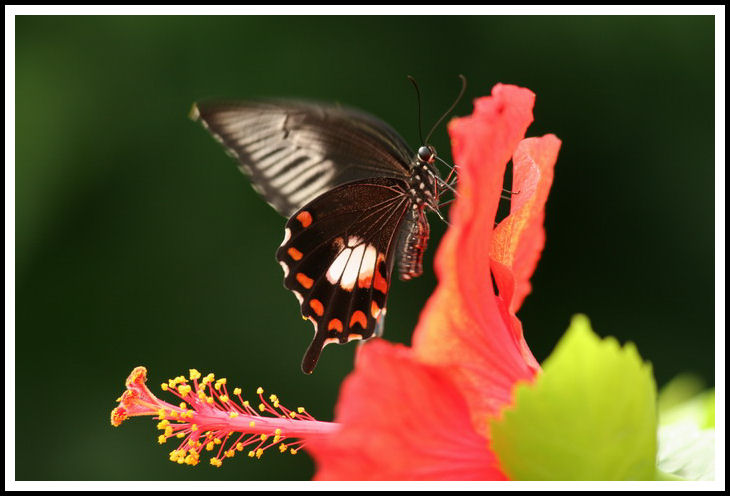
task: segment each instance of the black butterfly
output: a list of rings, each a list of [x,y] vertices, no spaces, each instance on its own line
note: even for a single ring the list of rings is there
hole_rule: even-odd
[[[315,334],[301,364],[305,373],[312,373],[324,345],[368,338],[382,334],[392,270],[396,258],[401,280],[421,276],[423,255],[429,235],[429,224],[425,214],[426,207],[438,212],[440,192],[451,187],[441,178],[434,162],[437,158],[435,148],[424,143],[415,155],[402,138],[389,126],[375,117],[353,109],[294,101],[212,102],[195,104],[191,116],[202,123],[239,163],[241,170],[250,176],[254,188],[280,213],[288,218],[284,239],[275,256],[285,273],[284,284],[299,300],[303,317],[313,322]]]

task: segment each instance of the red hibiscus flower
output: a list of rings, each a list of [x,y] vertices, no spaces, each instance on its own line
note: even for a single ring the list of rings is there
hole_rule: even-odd
[[[267,402],[260,387],[257,391],[257,408],[243,399],[240,387],[229,393],[225,380],[190,369],[189,380],[181,375],[162,384],[162,389],[183,401],[178,406],[159,399],[146,387],[146,369],[138,366],[126,381],[126,388],[110,418],[115,427],[133,415],[157,418],[160,444],[177,438],[180,444],[169,454],[172,462],[196,465],[204,451],[211,453],[210,463],[216,466],[242,452],[255,459],[271,448],[295,454],[303,447],[317,460],[316,480],[498,480],[506,478],[490,446],[489,420],[510,404],[513,387],[520,381],[531,381],[540,369],[525,342],[520,322],[515,315],[530,288],[529,280],[544,244],[543,216],[560,142],[554,135],[523,139],[532,118],[534,95],[527,89],[497,84],[490,97],[477,99],[473,115],[453,120],[449,126],[455,162],[459,165],[459,195],[451,210],[451,224],[436,254],[437,288],[424,309],[410,348],[373,339],[360,350],[354,372],[344,381],[337,407],[335,423],[315,421],[302,407],[289,411],[273,393]],[[506,164],[513,159],[513,191],[510,215],[494,227]]]
[[[437,288],[424,309],[414,334],[412,348],[375,341],[366,344],[359,354],[355,370],[343,384],[336,411],[337,435],[314,439],[305,447],[317,461],[317,480],[498,480],[506,478],[490,448],[488,421],[510,403],[512,390],[518,381],[531,381],[540,369],[525,342],[520,321],[514,316],[531,287],[529,282],[544,244],[544,208],[560,143],[554,135],[524,139],[525,131],[532,121],[533,93],[526,89],[507,85],[496,85],[491,96],[477,99],[473,115],[453,120],[449,126],[454,160],[459,166],[459,196],[451,211],[451,225],[436,254]],[[512,202],[510,215],[494,227],[506,166],[511,158],[513,162]]]

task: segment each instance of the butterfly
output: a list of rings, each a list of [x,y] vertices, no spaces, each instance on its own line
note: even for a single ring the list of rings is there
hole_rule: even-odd
[[[400,135],[380,119],[356,109],[301,101],[201,102],[194,104],[190,117],[200,122],[239,164],[239,168],[251,179],[252,186],[274,209],[287,218],[283,240],[275,255],[284,272],[284,284],[299,301],[302,317],[313,322],[315,333],[302,361],[302,372],[311,374],[324,347],[331,343],[344,343],[382,335],[392,272],[397,261],[400,279],[407,280],[421,275],[423,258],[430,231],[426,210],[439,211],[439,197],[450,184],[442,179],[435,164],[436,150],[425,142],[414,154]]]

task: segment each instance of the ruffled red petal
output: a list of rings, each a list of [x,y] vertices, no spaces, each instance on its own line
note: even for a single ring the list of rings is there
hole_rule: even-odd
[[[410,350],[400,345],[391,345],[379,339],[366,344],[359,355],[355,370],[343,383],[337,407],[336,420],[342,427],[338,433],[330,437],[312,440],[306,447],[317,463],[316,480],[504,480],[505,476],[499,469],[494,455],[488,448],[487,440],[473,429],[466,402],[444,371],[437,367],[425,365],[414,360]]]
[[[538,368],[527,348],[520,329],[517,335],[514,323],[503,303],[494,293],[490,272],[489,248],[493,237],[494,223],[502,188],[505,168],[532,120],[534,94],[527,89],[501,84],[494,87],[492,96],[477,99],[473,115],[453,120],[449,126],[455,163],[459,166],[459,196],[451,211],[451,225],[444,237],[436,255],[436,273],[440,283],[423,311],[413,338],[414,350],[418,359],[428,363],[444,365],[468,402],[475,428],[486,437],[488,417],[497,413],[504,404],[509,402],[514,384],[521,380],[531,380]]]
[[[544,245],[545,235],[543,226],[545,205],[552,182],[554,167],[561,142],[555,135],[547,135],[539,138],[528,138],[519,143],[513,157],[513,182],[512,189],[515,193],[512,197],[510,214],[495,228],[490,249],[491,260],[507,267],[513,275],[512,293],[507,295],[500,285],[500,296],[509,302],[508,309],[515,314],[531,290],[530,279],[537,264]]]

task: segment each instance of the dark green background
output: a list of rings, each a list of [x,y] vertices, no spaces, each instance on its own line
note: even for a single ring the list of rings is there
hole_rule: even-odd
[[[547,246],[533,281],[534,289],[520,313],[528,343],[539,361],[548,355],[575,312],[588,313],[598,333],[635,341],[661,384],[679,372],[695,371],[714,384],[714,216],[714,25],[712,17],[17,17],[16,27],[16,478],[22,479],[307,479],[314,473],[310,458],[267,453],[261,460],[237,459],[216,469],[204,463],[192,469],[167,462],[170,445],[158,446],[153,421],[137,418],[114,430],[108,416],[132,366],[147,365],[153,386],[192,367],[226,376],[249,392],[258,385],[277,393],[286,406],[304,405],[320,419],[331,420],[340,382],[352,368],[354,345],[327,348],[313,376],[300,373],[300,360],[313,330],[301,320],[294,297],[285,290],[274,253],[281,240],[284,221],[258,197],[217,143],[186,115],[193,100],[208,97],[290,96],[341,102],[378,114],[417,146],[415,95],[405,76],[412,73],[423,87],[425,128],[450,104],[458,90],[458,73],[467,75],[470,88],[455,114],[469,114],[473,98],[487,94],[497,81],[527,86],[537,94],[534,123],[527,135],[555,132],[563,141],[546,214]],[[389,301],[387,339],[408,343],[419,312],[435,284],[431,260],[445,227],[434,217],[425,275],[417,281],[394,284]],[[445,128],[440,128],[432,141],[448,161],[450,156]]]

